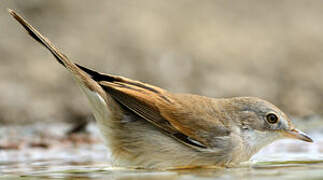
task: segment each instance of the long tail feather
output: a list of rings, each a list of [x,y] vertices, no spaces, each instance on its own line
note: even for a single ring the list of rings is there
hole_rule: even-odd
[[[60,51],[45,37],[30,24],[21,16],[17,13],[14,11],[10,9],[8,9],[9,13],[20,23],[29,34],[33,38],[40,43],[49,50],[60,64],[61,64],[71,72],[81,83],[89,88],[89,89],[94,90],[98,88],[99,86],[91,77],[72,62],[70,61],[66,55],[65,55]]]

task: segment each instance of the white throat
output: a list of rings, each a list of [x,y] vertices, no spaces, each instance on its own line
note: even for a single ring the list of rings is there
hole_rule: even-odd
[[[281,137],[279,134],[279,133],[271,131],[263,131],[248,129],[250,130],[245,130],[241,132],[242,137],[244,142],[245,147],[245,152],[250,156],[254,155],[256,153],[262,148],[267,145],[273,142]]]

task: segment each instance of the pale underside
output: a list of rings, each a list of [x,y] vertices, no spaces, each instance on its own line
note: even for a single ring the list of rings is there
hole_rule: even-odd
[[[103,98],[95,92],[83,87],[82,88],[89,99],[97,122],[106,144],[112,153],[113,163],[116,166],[159,168],[197,166],[232,166],[242,161],[248,160],[253,154],[261,148],[256,149],[252,148],[253,144],[245,144],[249,142],[251,143],[255,140],[253,137],[261,137],[266,136],[266,134],[254,131],[250,134],[248,133],[245,137],[249,140],[242,144],[242,138],[234,133],[227,137],[222,137],[224,141],[230,142],[225,149],[216,149],[213,151],[200,151],[177,141],[176,139],[166,135],[155,126],[130,111],[122,110],[125,113],[117,114],[113,114],[109,109]],[[234,140],[235,146],[231,145]]]

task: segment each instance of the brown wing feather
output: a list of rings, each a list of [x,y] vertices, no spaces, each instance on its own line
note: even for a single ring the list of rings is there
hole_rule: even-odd
[[[150,85],[147,90],[147,85],[136,81],[127,80],[123,79],[122,81],[114,82],[100,81],[99,84],[114,98],[119,102],[133,111],[137,114],[165,131],[171,135],[181,139],[183,142],[183,137],[191,139],[206,147],[215,147],[212,140],[216,137],[229,135],[230,132],[221,121],[218,121],[214,115],[217,113],[214,105],[211,99],[204,97],[191,95],[175,94],[170,93],[160,88],[152,90],[148,90],[155,87]]]
[[[174,127],[188,136],[197,140],[209,147],[215,147],[217,146],[215,139],[221,137],[227,137],[230,133],[230,127],[228,126],[229,122],[224,122],[220,119],[228,119],[223,117],[227,115],[221,111],[221,103],[215,103],[213,99],[201,96],[186,94],[174,94],[172,97],[173,101],[176,102],[173,106],[169,107],[164,104],[159,104],[159,108],[162,116],[170,122]]]
[[[119,102],[140,116],[159,127],[172,134],[176,133],[177,131],[169,122],[162,117],[158,107],[156,105],[156,101],[163,101],[164,99],[152,92],[144,90],[138,87],[124,83],[118,82],[113,83],[104,81],[100,81],[99,83],[104,89],[109,94]]]

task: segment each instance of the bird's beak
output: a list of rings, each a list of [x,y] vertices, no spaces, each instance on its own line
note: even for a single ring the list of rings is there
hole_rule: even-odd
[[[284,136],[291,138],[297,139],[308,142],[313,142],[313,140],[307,135],[303,132],[297,129],[293,128],[294,129],[288,130],[283,132]]]

